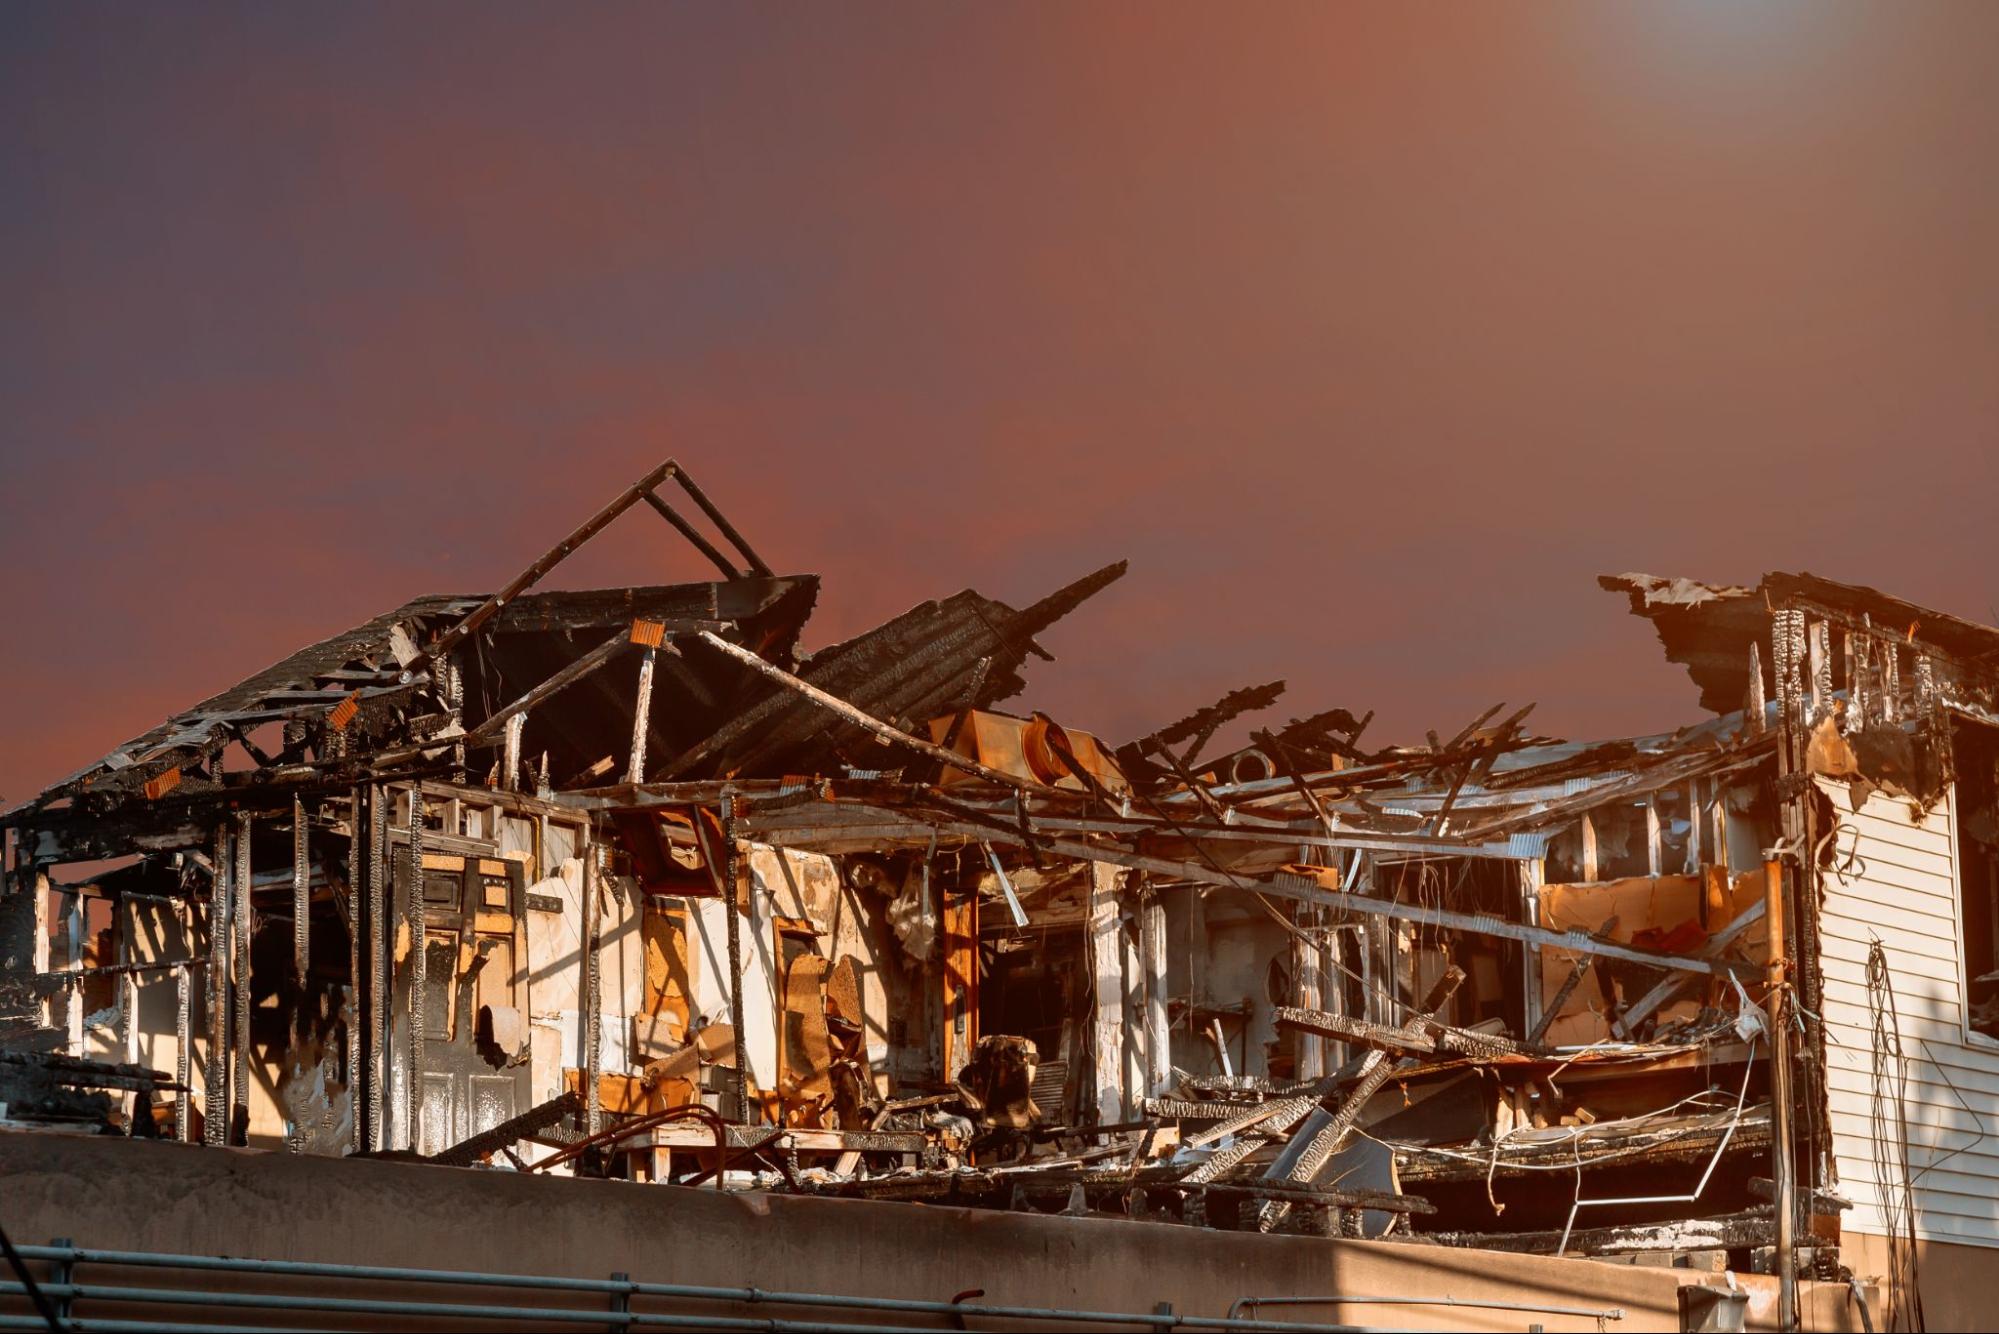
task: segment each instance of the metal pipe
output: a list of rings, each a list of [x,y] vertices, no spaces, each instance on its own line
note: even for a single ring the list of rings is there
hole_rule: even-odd
[[[41,1290],[51,1297],[76,1301],[89,1300],[223,1308],[403,1316],[423,1318],[522,1322],[539,1326],[570,1325],[623,1328],[645,1327],[763,1331],[779,1331],[789,1334],[904,1334],[908,1326],[846,1324],[764,1318],[676,1315],[614,1311],[403,1301],[381,1299],[202,1291],[172,1288],[140,1288],[68,1283],[41,1285]],[[17,1295],[26,1292],[22,1284],[0,1281],[0,1294]],[[67,1328],[88,1330],[96,1321],[65,1321]],[[35,1327],[48,1327],[38,1319]]]
[[[328,1278],[372,1282],[402,1282],[586,1293],[599,1295],[816,1307],[843,1310],[1093,1324],[1138,1325],[1162,1330],[1197,1329],[1292,1331],[1343,1331],[1358,1328],[1350,1325],[1287,1322],[1155,1312],[1131,1313],[877,1297],[860,1297],[828,1293],[533,1275],[107,1250],[53,1245],[17,1247],[23,1260]],[[730,1327],[720,1319],[690,1320],[692,1327],[823,1329],[853,1333],[867,1327],[839,1324],[810,1326],[752,1321]],[[254,1294],[235,1293],[239,1306],[316,1300],[297,1296],[268,1302]],[[626,1313],[595,1311],[584,1313],[595,1324],[625,1323]],[[560,1308],[490,1308],[522,1310],[524,1319],[546,1319]],[[99,1299],[109,1299],[112,1292],[154,1292],[84,1285]],[[677,1318],[632,1312],[629,1323],[656,1323]],[[159,1301],[199,1300],[201,1296],[179,1289],[164,1289],[182,1295]],[[429,1312],[471,1310],[429,1303]],[[0,1285],[0,1291],[20,1291],[19,1285]]]
[[[1231,1306],[1229,1314],[1232,1319],[1245,1307],[1274,1306],[1367,1304],[1378,1305],[1429,1305],[1513,1311],[1527,1313],[1569,1315],[1600,1320],[1624,1320],[1628,1314],[1621,1308],[1603,1308],[1447,1297],[1387,1296],[1366,1296],[1258,1297],[1241,1297]]]
[[[1772,1112],[1772,1159],[1776,1196],[1776,1259],[1779,1281],[1779,1328],[1788,1332],[1797,1328],[1795,1241],[1796,1185],[1791,1133],[1792,1096],[1789,1033],[1790,1011],[1786,956],[1782,862],[1773,859],[1765,863],[1766,886],[1765,913],[1768,944],[1768,993],[1765,1004],[1770,1018],[1770,1077]]]
[[[73,1319],[54,1327],[38,1316],[0,1314],[0,1329],[33,1330],[46,1334],[53,1329],[60,1331],[114,1331],[118,1334],[318,1334],[320,1332],[300,1327],[245,1325],[209,1325],[95,1318],[80,1320]]]

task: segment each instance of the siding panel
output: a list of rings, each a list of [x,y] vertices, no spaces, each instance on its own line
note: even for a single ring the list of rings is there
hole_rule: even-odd
[[[1962,1025],[1963,985],[1951,808],[1947,800],[1913,823],[1907,801],[1874,796],[1856,813],[1843,786],[1823,785],[1845,826],[1837,846],[1856,852],[1861,873],[1848,879],[1827,876],[1821,919],[1829,1118],[1842,1188],[1856,1204],[1845,1224],[1856,1231],[1879,1231],[1884,1227],[1873,1147],[1873,1035],[1865,973],[1868,942],[1880,939],[1889,963],[1905,1063],[1905,1094],[1918,1233],[1950,1241],[1999,1247],[1999,1048],[1969,1041]]]

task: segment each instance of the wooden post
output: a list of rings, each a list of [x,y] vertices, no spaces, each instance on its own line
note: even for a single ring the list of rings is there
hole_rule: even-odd
[[[1542,948],[1523,943],[1521,954],[1524,1007],[1523,1020],[1528,1032],[1536,1031],[1538,1026],[1544,1029],[1542,1000],[1543,966]],[[1545,858],[1528,858],[1516,863],[1520,887],[1522,922],[1528,925],[1540,925],[1540,897],[1545,881]]]
[[[521,756],[522,735],[528,714],[520,712],[507,719],[505,726],[499,788],[504,791],[513,791],[517,789]]]
[[[1768,945],[1767,982],[1767,1006],[1770,1025],[1770,1075],[1772,1118],[1771,1155],[1776,1192],[1776,1256],[1780,1285],[1780,1329],[1795,1330],[1797,1322],[1794,1229],[1797,1196],[1791,1132],[1792,1092],[1789,1033],[1790,1012],[1782,865],[1774,860],[1765,863],[1766,888],[1765,914]]]
[[[86,1056],[84,1017],[82,999],[82,977],[71,977],[65,983],[65,1002],[66,1054],[74,1058],[82,1059]]]
[[[309,835],[304,804],[301,796],[295,795],[293,805],[293,964],[294,980],[303,992],[306,986],[310,963],[310,914],[311,910],[309,852]]]
[[[746,1023],[743,987],[746,968],[742,953],[740,912],[737,902],[738,880],[741,873],[739,848],[735,827],[735,798],[725,791],[722,802],[723,865],[722,878],[730,971],[729,1000],[737,1047],[736,1069],[733,1082],[739,1120],[746,1124],[758,1124],[762,1118],[751,1104],[748,1091],[750,1067],[749,1041]],[[754,896],[753,883],[747,893]],[[718,1179],[722,1170],[718,1163]]]
[[[251,1080],[252,966],[252,815],[248,812],[240,812],[235,842],[234,903],[234,1013],[231,1028],[234,1053],[229,1134],[229,1143],[247,1143]],[[244,1127],[239,1141],[238,1125]]]
[[[587,1133],[594,1135],[601,1129],[601,950],[602,940],[600,895],[601,877],[597,870],[598,846],[589,839],[586,829],[582,860],[582,899],[585,992],[584,996],[583,1069]],[[744,1034],[738,1027],[738,1064],[744,1061]],[[740,988],[740,976],[733,985]]]
[[[227,1144],[228,1090],[228,1029],[231,1010],[229,952],[232,899],[230,884],[233,865],[230,824],[226,819],[218,825],[213,856],[208,922],[209,944],[206,995],[207,1051],[204,1072],[204,1144],[218,1147]]]
[[[30,867],[24,875],[27,891],[32,895],[31,910],[33,918],[32,969],[38,976],[51,971],[50,933],[51,929],[50,912],[51,882],[47,871],[40,867]],[[51,1026],[54,1020],[49,1000],[46,996],[40,1003],[38,1017],[42,1026]],[[32,837],[23,837],[22,845],[30,843]],[[20,847],[20,855],[26,856],[25,846]]]
[[[1087,928],[1094,997],[1091,1048],[1093,1072],[1093,1105],[1099,1125],[1121,1124],[1124,1110],[1122,979],[1118,892],[1125,872],[1109,863],[1094,862],[1088,904]]]
[[[1711,798],[1708,809],[1712,823],[1710,832],[1714,846],[1713,862],[1727,869],[1730,864],[1723,779],[1717,775],[1708,780]]]
[[[1598,880],[1599,860],[1597,834],[1591,817],[1586,811],[1580,818],[1581,871],[1583,883],[1594,883]]]
[[[1162,1096],[1171,1084],[1170,1037],[1168,1026],[1167,986],[1166,915],[1163,900],[1148,888],[1141,897],[1141,950],[1145,992],[1145,1039],[1146,1071],[1145,1096]]]
[[[1334,1010],[1338,1008],[1326,1002],[1322,960],[1325,946],[1301,935],[1291,937],[1290,950],[1293,980],[1292,1003],[1298,1008],[1312,1010]],[[1315,1033],[1299,1031],[1294,1036],[1296,1055],[1295,1077],[1302,1081],[1322,1078],[1326,1072],[1325,1054],[1327,1039]],[[1307,915],[1301,904],[1297,916],[1302,919]],[[1301,933],[1307,930],[1301,921]],[[1153,1093],[1157,1097],[1161,1090],[1155,1089]]]
[[[176,1054],[175,1079],[179,1087],[175,1093],[175,1123],[176,1139],[183,1143],[192,1143],[191,1102],[190,1090],[192,1069],[191,992],[191,968],[183,965],[174,970],[176,993]],[[191,931],[187,938],[192,939]]]
[[[1146,1031],[1146,1004],[1145,983],[1138,942],[1121,914],[1117,936],[1120,953],[1122,988],[1120,1016],[1120,1047],[1122,1055],[1125,1099],[1120,1115],[1120,1121],[1132,1119],[1137,1113],[1145,1093],[1147,1078],[1145,1043]]]
[[[1702,811],[1699,795],[1700,779],[1696,777],[1688,780],[1686,801],[1688,809],[1689,831],[1685,873],[1691,875],[1700,874],[1702,869],[1703,844],[1702,831]]]
[[[1759,735],[1764,731],[1767,700],[1758,643],[1752,639],[1748,652],[1748,668],[1749,682],[1745,706],[1749,735]]]
[[[366,929],[364,919],[365,892],[362,866],[363,844],[363,805],[360,786],[351,788],[348,825],[349,843],[346,873],[349,938],[349,976],[346,1009],[347,1060],[346,1077],[351,1133],[350,1151],[358,1153],[368,1148],[363,1086],[364,1072],[362,940]]]
[[[635,784],[643,781],[649,723],[649,715],[653,688],[657,651],[657,646],[648,644],[643,650],[639,671],[634,708],[633,725],[626,781]]]
[[[79,888],[66,891],[65,920],[67,948],[66,970],[75,974],[83,968],[84,938],[83,896]],[[71,1057],[82,1058],[86,1055],[81,978],[72,978],[67,985],[65,1005],[66,1051]]]
[[[137,973],[127,972],[118,976],[119,1018],[123,1063],[135,1065],[139,1062],[139,1054]],[[149,1096],[142,1095],[141,1104]]]
[[[405,1147],[423,1153],[422,1113],[427,1015],[427,930],[424,888],[423,840],[425,828],[425,805],[420,784],[412,784],[409,795],[406,919],[410,943],[410,990],[407,1008],[409,1027],[409,1068],[407,1072]]]
[[[371,785],[368,798],[368,991],[366,1074],[368,1117],[368,1149],[378,1152],[389,1145],[384,1092],[390,1075],[388,1007],[389,963],[394,926],[389,906],[389,862],[388,809],[383,786]]]

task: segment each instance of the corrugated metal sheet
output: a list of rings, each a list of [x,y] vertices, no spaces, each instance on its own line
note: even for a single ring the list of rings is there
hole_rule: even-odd
[[[1896,1175],[1876,1162],[1874,1115],[1892,1109],[1893,1087],[1877,1088],[1873,1070],[1874,1042],[1865,969],[1870,942],[1880,939],[1891,971],[1906,1069],[1902,1093],[1910,1137],[1909,1156],[1919,1235],[1999,1248],[1999,1046],[1968,1035],[1963,1025],[1963,968],[1950,802],[1944,802],[1917,820],[1906,802],[1875,795],[1855,812],[1844,787],[1825,786],[1844,825],[1838,847],[1858,855],[1858,873],[1844,882],[1829,876],[1821,921],[1830,1123],[1842,1187],[1855,1202],[1845,1225],[1858,1232],[1884,1233],[1882,1176]]]

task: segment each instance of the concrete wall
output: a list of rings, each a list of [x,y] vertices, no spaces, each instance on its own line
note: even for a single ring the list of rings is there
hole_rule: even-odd
[[[1916,1249],[1916,1274],[1926,1328],[1937,1330],[1972,1330],[1991,1327],[1999,1280],[1993,1268],[1990,1248],[1919,1239]],[[1892,1268],[1887,1238],[1847,1230],[1842,1233],[1841,1259],[1862,1282],[1875,1284],[1882,1292],[1873,1312],[1878,1329],[1889,1330],[1885,1281]],[[1914,1328],[1907,1312],[1898,1315],[1892,1328],[1899,1330]]]
[[[100,1138],[0,1134],[5,1226],[22,1245],[63,1237],[88,1247],[595,1277],[623,1271],[635,1279],[941,1300],[977,1287],[986,1302],[1144,1312],[1168,1301],[1178,1313],[1218,1315],[1245,1295],[1448,1296],[1624,1309],[1628,1316],[1608,1329],[1675,1328],[1677,1285],[1711,1276],[1672,1270],[1403,1245],[1198,1231],[1171,1225],[751,1194],[312,1157]],[[1349,1306],[1266,1311],[1271,1318],[1334,1320],[1404,1328],[1593,1330],[1595,1319],[1443,1306]],[[1858,1315],[1844,1288],[1808,1284],[1807,1329],[1858,1329]],[[1774,1281],[1747,1276],[1752,1320],[1767,1325],[1774,1308]],[[462,1289],[458,1301],[517,1300],[496,1289]],[[764,1307],[753,1314],[803,1316],[807,1311]]]

